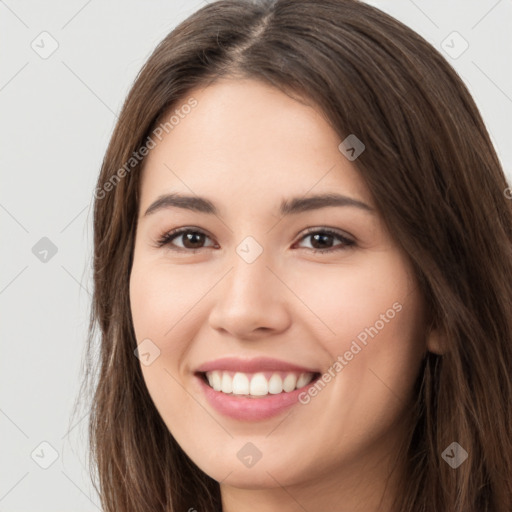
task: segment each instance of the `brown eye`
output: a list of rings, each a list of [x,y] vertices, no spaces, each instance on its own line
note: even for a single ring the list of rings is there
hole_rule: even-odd
[[[183,242],[184,247],[192,249],[200,248],[204,243],[205,235],[201,233],[195,232],[187,232],[189,233],[184,233],[180,235]]]
[[[169,232],[163,235],[157,242],[158,247],[168,246],[176,251],[194,252],[200,249],[211,247],[215,247],[214,243],[205,246],[206,240],[211,240],[210,237],[200,230],[188,228],[181,228]],[[330,229],[317,229],[309,232],[301,238],[301,242],[307,239],[311,239],[311,251],[317,253],[327,253],[348,248],[355,245],[356,242],[341,234]],[[335,244],[336,240],[340,243]],[[303,246],[301,248],[308,248]]]
[[[193,251],[205,247],[205,240],[210,239],[207,235],[200,231],[187,228],[184,229],[174,230],[163,235],[158,242],[158,246],[161,247],[166,245],[175,246],[179,250],[188,250]],[[181,241],[181,245],[174,242],[176,240]]]
[[[327,253],[337,250],[342,250],[355,245],[354,241],[339,233],[329,229],[318,229],[314,231],[311,231],[302,237],[301,241],[308,239],[310,239],[313,252]],[[334,244],[334,240],[337,240],[342,243]]]

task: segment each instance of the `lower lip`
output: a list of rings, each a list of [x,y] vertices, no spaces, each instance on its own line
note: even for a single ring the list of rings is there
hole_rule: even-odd
[[[277,394],[269,394],[265,396],[252,398],[245,396],[239,396],[229,395],[213,389],[205,382],[201,376],[196,375],[202,389],[208,401],[213,408],[222,414],[238,420],[249,421],[255,421],[264,420],[276,416],[292,406],[297,404],[302,405],[298,400],[299,395],[304,392],[315,383],[317,379],[313,380],[310,384],[299,389],[289,392],[284,392]]]

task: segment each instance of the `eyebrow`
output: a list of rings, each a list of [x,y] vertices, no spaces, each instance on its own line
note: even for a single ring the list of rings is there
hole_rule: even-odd
[[[290,198],[281,202],[279,211],[281,216],[285,216],[328,207],[354,207],[370,213],[375,213],[375,210],[367,204],[359,200],[344,195],[331,193],[312,195],[313,196]],[[144,215],[147,216],[155,212],[160,210],[174,207],[218,216],[219,212],[214,203],[206,198],[195,196],[191,196],[174,193],[160,196],[149,206]]]

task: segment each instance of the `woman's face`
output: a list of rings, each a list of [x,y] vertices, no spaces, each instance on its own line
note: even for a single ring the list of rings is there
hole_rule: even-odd
[[[194,108],[181,109],[171,128],[148,154],[143,174],[130,291],[132,315],[143,375],[154,404],[177,442],[202,470],[226,487],[259,488],[283,486],[303,488],[315,481],[329,482],[364,468],[367,476],[374,474],[394,452],[402,434],[400,428],[427,345],[422,302],[410,264],[389,235],[355,166],[338,148],[342,141],[316,109],[297,102],[278,90],[254,81],[223,80],[188,95],[198,101]],[[330,193],[333,199],[311,199]],[[164,239],[171,230],[184,230]]]

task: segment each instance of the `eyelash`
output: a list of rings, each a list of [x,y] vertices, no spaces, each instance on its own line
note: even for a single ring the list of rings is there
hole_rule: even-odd
[[[314,253],[320,253],[322,254],[334,252],[340,250],[346,250],[356,245],[355,241],[348,238],[338,232],[328,228],[315,228],[308,231],[302,236],[298,242],[302,242],[306,238],[311,235],[320,234],[329,235],[338,239],[342,244],[326,249],[309,249]],[[209,238],[202,230],[188,227],[190,228],[180,228],[164,233],[157,241],[157,247],[161,248],[167,245],[173,250],[179,252],[194,253],[208,247],[204,247],[196,249],[191,249],[176,247],[172,247],[171,241],[186,233],[191,233],[204,235]]]

